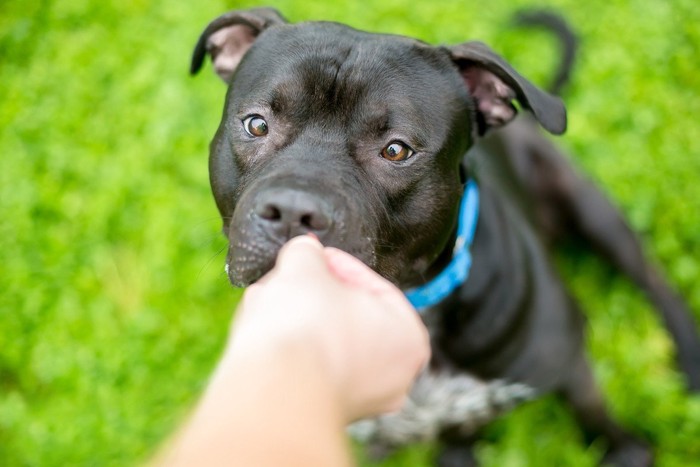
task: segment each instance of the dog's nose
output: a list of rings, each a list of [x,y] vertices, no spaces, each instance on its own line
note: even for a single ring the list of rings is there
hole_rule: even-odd
[[[320,237],[324,233],[330,229],[332,222],[332,212],[329,205],[320,197],[303,191],[278,189],[266,192],[258,198],[254,212],[259,219],[266,224],[266,229],[283,239],[288,239],[298,235],[313,233]]]

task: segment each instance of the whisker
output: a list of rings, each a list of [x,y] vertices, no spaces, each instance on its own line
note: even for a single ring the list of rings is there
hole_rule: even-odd
[[[212,255],[209,259],[202,267],[199,272],[197,276],[197,280],[199,280],[203,274],[206,269],[212,264],[215,259],[221,255],[228,247],[228,245],[224,245],[224,246],[220,248],[217,252]]]

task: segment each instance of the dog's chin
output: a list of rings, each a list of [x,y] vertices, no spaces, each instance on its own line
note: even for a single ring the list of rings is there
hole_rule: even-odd
[[[271,250],[265,254],[261,254],[249,251],[230,251],[226,261],[225,269],[228,277],[232,285],[236,287],[246,287],[252,284],[261,278],[274,267],[276,257],[279,249]]]
[[[274,267],[278,253],[281,247],[268,246],[267,248],[256,248],[252,245],[236,243],[237,248],[230,248],[225,265],[225,270],[231,284],[236,287],[246,287],[254,283],[265,275]],[[383,275],[381,269],[377,263],[377,258],[373,248],[371,248],[368,241],[367,245],[345,246],[326,245],[340,249],[354,256],[373,269]]]
[[[234,287],[243,288],[250,286],[265,275],[273,266],[265,269],[259,268],[251,268],[250,270],[238,271],[234,271],[227,261],[225,265],[225,269],[230,282]]]

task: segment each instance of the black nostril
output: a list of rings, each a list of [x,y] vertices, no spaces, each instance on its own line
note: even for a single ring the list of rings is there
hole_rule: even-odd
[[[313,224],[313,219],[312,215],[308,214],[306,214],[301,216],[300,223],[302,226],[313,229],[312,222]]]
[[[311,232],[318,234],[324,233],[330,229],[333,223],[331,205],[318,195],[295,189],[276,189],[261,193],[254,209],[255,216],[266,224],[264,228],[278,236],[287,238]]]
[[[261,218],[272,221],[277,221],[282,218],[282,214],[280,210],[276,205],[271,203],[263,205],[259,208],[257,213]]]
[[[321,212],[313,212],[305,214],[300,218],[300,222],[301,226],[311,231],[315,231],[319,232],[329,229],[331,222],[330,217]]]

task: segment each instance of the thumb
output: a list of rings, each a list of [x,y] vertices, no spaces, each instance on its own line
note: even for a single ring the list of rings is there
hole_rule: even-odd
[[[292,278],[306,277],[308,275],[329,274],[329,270],[325,260],[323,245],[316,239],[310,235],[296,236],[286,243],[281,249],[278,255],[274,271],[277,275]]]

